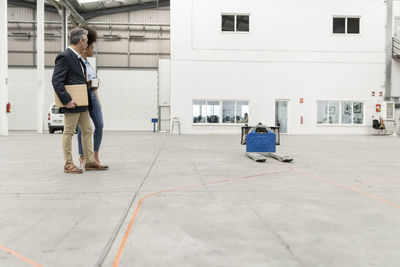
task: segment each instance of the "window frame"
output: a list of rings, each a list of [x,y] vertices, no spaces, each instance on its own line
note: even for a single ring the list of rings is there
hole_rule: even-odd
[[[251,13],[240,13],[226,12],[222,12],[221,15],[221,21],[220,28],[220,32],[226,34],[246,34],[250,33],[250,17]],[[249,18],[249,30],[247,31],[237,31],[237,16],[248,16]],[[234,30],[232,31],[223,31],[222,28],[222,16],[234,16]]]
[[[334,15],[332,16],[331,25],[331,34],[335,36],[360,36],[362,33],[362,25],[361,20],[362,16],[360,15]],[[336,18],[344,18],[345,20],[345,32],[343,33],[335,33],[333,32],[334,20]],[[353,18],[358,18],[359,20],[359,33],[348,33],[348,18],[355,19]]]
[[[317,126],[341,126],[348,127],[361,126],[365,126],[365,101],[357,100],[317,100],[316,102],[317,106],[316,123]],[[339,123],[329,123],[329,112],[327,115],[327,123],[318,123],[318,103],[321,102],[328,102],[328,107],[327,105],[328,111],[330,106],[330,102],[339,102],[339,117],[338,119]],[[342,114],[343,104],[344,102],[349,103],[351,103],[351,123],[348,124],[342,123]],[[363,118],[362,123],[358,124],[354,124],[354,103],[362,103],[362,112]]]
[[[220,106],[219,111],[219,122],[217,123],[208,123],[206,117],[205,123],[194,123],[193,120],[193,113],[191,116],[191,121],[193,126],[199,125],[202,126],[242,126],[249,123],[249,122],[237,122],[236,116],[236,112],[237,102],[248,102],[249,112],[250,114],[250,100],[244,99],[192,99],[192,111],[193,109],[193,105],[195,101],[205,101],[205,106],[207,106],[209,101],[218,101]],[[234,102],[234,114],[235,122],[233,123],[229,123],[223,122],[223,102],[227,102],[229,101]],[[248,121],[249,121],[250,115],[249,113],[248,116]]]

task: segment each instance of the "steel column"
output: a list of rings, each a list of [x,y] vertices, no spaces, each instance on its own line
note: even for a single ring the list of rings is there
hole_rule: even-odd
[[[36,58],[37,64],[37,102],[36,100],[37,108],[37,124],[36,128],[38,133],[43,133],[44,115],[44,63],[45,59],[44,46],[45,45],[44,40],[44,0],[37,0],[37,13],[36,17],[37,23],[37,39],[36,37],[37,54]]]
[[[0,136],[8,136],[8,116],[6,112],[6,106],[8,102],[8,35],[7,12],[7,1],[0,1],[0,15],[3,19],[0,20],[0,48],[1,46],[0,53]]]

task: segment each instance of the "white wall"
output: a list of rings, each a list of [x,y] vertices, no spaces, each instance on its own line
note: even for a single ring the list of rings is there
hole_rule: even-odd
[[[386,7],[382,0],[332,0],[326,1],[310,0],[306,1],[292,0],[285,1],[257,0],[242,1],[238,0],[171,0],[171,117],[180,117],[183,133],[238,133],[240,126],[201,126],[192,124],[192,99],[250,100],[250,124],[261,122],[268,125],[275,125],[275,99],[289,99],[288,132],[294,134],[326,134],[367,133],[371,131],[373,105],[377,100],[371,96],[371,91],[382,91],[385,79],[385,25]],[[324,126],[316,124],[317,114],[317,100],[334,100],[365,101],[365,126]],[[250,13],[250,33],[222,33],[220,29],[221,25],[221,13]],[[338,36],[332,34],[332,18],[336,15],[361,16],[361,34],[357,36]],[[304,116],[304,124],[300,125],[300,116]],[[304,98],[304,104],[299,103],[299,97]]]
[[[142,70],[102,69],[98,71],[98,76],[101,80],[101,86],[99,89],[99,95],[103,106],[104,126],[104,130],[152,130],[151,118],[157,117],[157,70]],[[36,130],[36,70],[31,68],[9,68],[9,97],[12,107],[12,112],[9,116],[9,130]],[[47,114],[51,103],[54,102],[54,91],[51,82],[53,69],[45,69],[45,98],[43,111],[44,113],[44,129],[47,130]]]
[[[396,61],[393,60],[392,65],[392,96],[400,96],[400,62]],[[400,19],[400,2],[394,0],[393,5],[393,18],[394,16],[393,25],[393,35],[397,33],[396,25],[395,20],[396,22],[396,18]],[[396,38],[400,38],[399,34]],[[398,32],[400,35],[400,30],[400,28]]]

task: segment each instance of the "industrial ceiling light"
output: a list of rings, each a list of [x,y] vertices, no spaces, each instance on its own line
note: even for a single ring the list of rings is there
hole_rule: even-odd
[[[97,0],[78,0],[79,2],[83,4],[87,3],[96,2],[100,2]]]

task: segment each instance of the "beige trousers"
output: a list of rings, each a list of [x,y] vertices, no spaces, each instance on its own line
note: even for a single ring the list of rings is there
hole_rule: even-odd
[[[92,135],[93,131],[90,118],[89,111],[78,113],[65,113],[64,116],[63,146],[64,156],[64,161],[67,163],[73,163],[72,152],[72,138],[75,133],[76,128],[77,124],[79,125],[82,133],[82,145],[86,164],[87,163],[91,163],[95,161],[94,156],[92,141]]]

